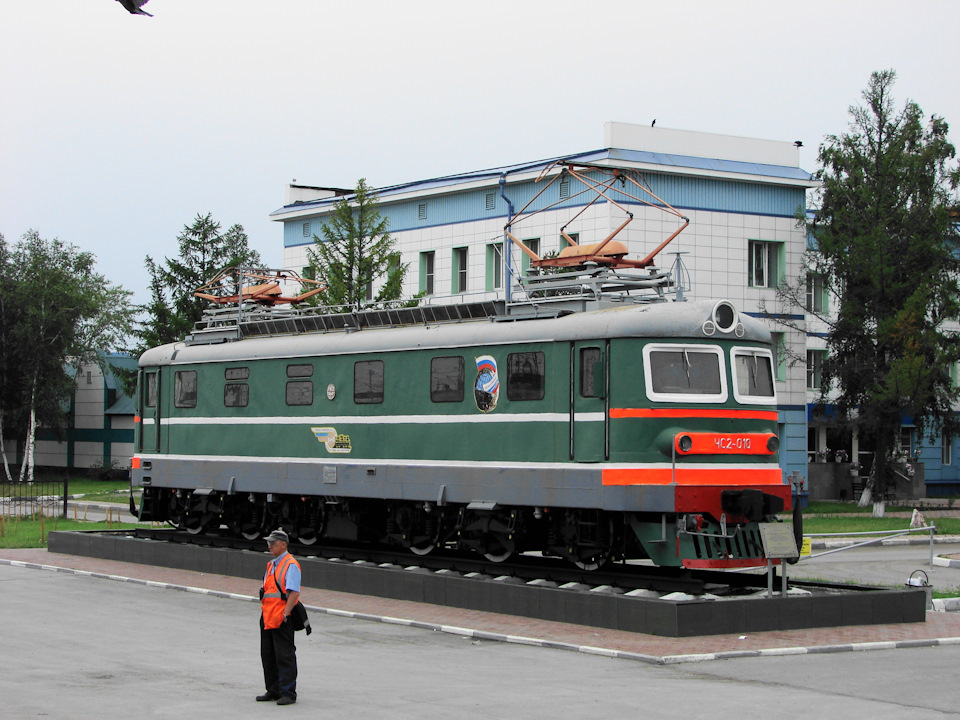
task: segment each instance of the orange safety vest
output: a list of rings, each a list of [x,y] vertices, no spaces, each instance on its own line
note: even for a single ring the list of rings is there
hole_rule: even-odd
[[[299,568],[299,564],[288,552],[281,560],[278,566],[271,572],[267,571],[264,581],[262,591],[261,605],[264,627],[266,629],[275,629],[280,627],[283,621],[283,611],[286,607],[285,578],[288,567],[293,564]],[[279,586],[276,579],[281,578]]]

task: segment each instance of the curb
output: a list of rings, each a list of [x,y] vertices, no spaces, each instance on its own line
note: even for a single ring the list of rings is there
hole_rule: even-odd
[[[378,622],[446,633],[474,639],[568,651],[658,665],[673,665],[742,658],[768,657],[915,648],[960,645],[960,637],[854,643],[805,647],[801,646],[782,648],[658,656],[521,636],[511,635],[387,616],[306,605],[313,612],[352,619]],[[156,581],[0,558],[0,565],[49,571],[198,594],[227,599],[258,603],[258,598],[253,596]],[[952,598],[957,601],[960,608],[960,598]]]

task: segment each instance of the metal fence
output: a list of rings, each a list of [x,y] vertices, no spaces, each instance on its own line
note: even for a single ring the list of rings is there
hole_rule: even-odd
[[[801,557],[799,561],[809,561],[827,555],[881,543],[884,541],[913,533],[929,533],[929,566],[933,568],[935,524],[901,530],[890,530],[857,532],[805,534],[806,538],[846,538],[856,540],[853,544],[826,550],[822,552]],[[879,536],[867,541],[857,541],[858,537]]]
[[[67,514],[67,483],[63,481],[40,481],[31,483],[0,483],[0,515],[10,517],[31,517],[41,515],[49,517],[60,514],[65,518]]]

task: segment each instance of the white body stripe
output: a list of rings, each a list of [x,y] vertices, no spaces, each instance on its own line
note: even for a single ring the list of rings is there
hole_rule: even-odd
[[[189,425],[339,425],[428,424],[472,423],[498,423],[567,422],[571,419],[569,413],[497,413],[499,414],[438,415],[317,416],[311,417],[277,416],[207,417],[192,417],[162,418],[160,422],[162,426]],[[589,413],[575,413],[574,418],[575,422],[603,422],[605,418],[604,412],[591,412]],[[146,425],[155,425],[153,418],[144,418],[142,422]]]
[[[432,460],[347,458],[341,459],[322,457],[277,457],[218,455],[197,455],[142,453],[137,453],[138,458],[149,461],[161,460],[215,462],[273,463],[340,465],[355,466],[359,464],[367,466],[380,466],[401,465],[405,467],[458,467],[473,468],[482,466],[503,469],[513,468],[528,469],[532,468],[565,470],[576,469],[597,471],[611,469],[661,470],[674,467],[670,462],[656,463],[586,463],[475,461]],[[745,465],[734,463],[698,463],[682,466],[686,469],[724,469],[743,470]],[[762,469],[780,469],[777,463],[758,463],[749,465],[749,470]]]

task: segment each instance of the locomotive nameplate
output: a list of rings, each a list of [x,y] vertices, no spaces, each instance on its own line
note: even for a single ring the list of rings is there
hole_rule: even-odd
[[[677,452],[684,455],[697,454],[736,454],[773,455],[776,451],[771,449],[771,439],[777,439],[773,433],[722,433],[700,432],[677,433],[674,441]]]
[[[759,523],[759,526],[765,557],[770,559],[798,558],[799,553],[791,525],[780,523]]]
[[[323,484],[337,484],[337,466],[323,466]]]

